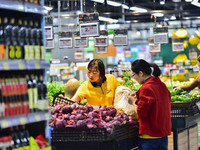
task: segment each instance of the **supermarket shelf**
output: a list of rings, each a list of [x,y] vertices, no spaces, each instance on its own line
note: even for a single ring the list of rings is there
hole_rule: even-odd
[[[49,115],[48,111],[43,111],[41,112],[37,112],[24,115],[15,116],[2,118],[0,120],[0,129],[2,129],[14,126],[27,124],[36,122],[48,120],[49,119]]]
[[[4,71],[7,70],[5,71],[14,70],[33,70],[42,69],[46,69],[50,67],[49,63],[45,61],[29,60],[30,61],[20,60],[14,60],[10,61],[0,61],[0,71]]]
[[[17,11],[30,13],[43,14],[43,15],[47,14],[47,11],[41,6],[37,4],[25,2],[13,0],[0,0],[0,9],[5,9]]]

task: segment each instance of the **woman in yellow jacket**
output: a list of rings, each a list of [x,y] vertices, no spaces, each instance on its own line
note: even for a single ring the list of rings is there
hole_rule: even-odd
[[[85,97],[87,100],[88,104],[98,106],[112,106],[114,101],[115,89],[120,85],[117,79],[113,75],[109,74],[105,74],[105,67],[103,63],[100,59],[94,59],[90,61],[87,68],[88,69],[87,73],[89,80],[88,80],[81,84],[81,85],[78,89],[75,94],[72,98],[72,100],[78,102],[84,99]]]

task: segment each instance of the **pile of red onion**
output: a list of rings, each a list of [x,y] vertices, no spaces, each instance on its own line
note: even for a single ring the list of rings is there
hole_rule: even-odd
[[[128,114],[122,113],[117,113],[116,109],[114,107],[110,106],[105,106],[97,108],[92,107],[94,106],[88,105],[67,105],[59,104],[58,106],[52,107],[49,108],[51,113],[51,117],[49,120],[49,126],[57,128],[71,127],[74,128],[106,128],[108,133],[111,133],[114,128],[119,126],[123,124],[127,124],[136,125],[137,123],[136,119],[135,119],[131,116],[126,115]]]

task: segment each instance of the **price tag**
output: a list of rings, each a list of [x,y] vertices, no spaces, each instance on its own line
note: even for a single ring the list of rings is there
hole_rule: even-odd
[[[198,55],[198,53],[194,51],[193,52],[189,52],[189,58],[192,59],[196,59]]]
[[[95,44],[93,45],[98,46],[108,46],[108,38],[106,37],[96,37],[95,39],[94,37],[94,42]]]
[[[131,51],[124,51],[124,57],[129,58],[131,57]]]
[[[185,74],[185,68],[180,68],[179,71],[180,74]]]
[[[175,51],[184,51],[184,44],[182,43],[173,43],[172,46],[172,50]]]
[[[35,117],[36,121],[40,121],[41,119],[40,115],[35,115]]]
[[[102,54],[107,53],[107,47],[96,47],[96,54]]]
[[[26,118],[22,117],[19,118],[21,119],[19,119],[21,124],[25,124],[26,122]]]
[[[72,38],[59,38],[59,48],[72,48]]]
[[[160,44],[159,43],[161,44],[162,43],[168,43],[168,33],[161,33],[157,34],[154,34],[154,43]]]
[[[196,66],[193,66],[193,71],[195,72],[199,72],[199,68],[198,65],[194,65]]]
[[[9,64],[7,63],[3,63],[3,66],[4,70],[9,70],[10,68]]]
[[[98,22],[96,23],[91,23],[81,24],[79,25],[80,29],[80,37],[86,37],[95,36],[99,36],[99,23]]]
[[[114,36],[114,44],[115,46],[122,45],[128,45],[128,36],[116,35],[118,36]]]
[[[24,64],[22,63],[18,63],[18,68],[21,70],[25,69]]]
[[[40,67],[39,63],[35,63],[35,67],[36,69],[40,69]]]
[[[160,52],[161,47],[160,44],[158,44],[150,43],[149,46],[149,52]]]
[[[1,128],[8,128],[9,126],[9,122],[6,120],[2,120],[1,123]]]
[[[74,46],[77,47],[88,47],[88,38],[74,38],[74,43],[75,41]]]
[[[83,56],[84,58],[83,52],[75,52],[74,57],[74,58],[78,60],[83,59]]]

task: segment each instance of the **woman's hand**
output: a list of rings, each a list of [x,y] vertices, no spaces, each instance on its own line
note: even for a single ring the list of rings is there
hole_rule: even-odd
[[[134,102],[135,104],[136,99],[137,101],[136,92],[133,92],[129,97],[128,99],[128,103],[132,105]]]

